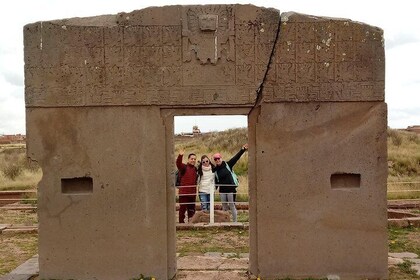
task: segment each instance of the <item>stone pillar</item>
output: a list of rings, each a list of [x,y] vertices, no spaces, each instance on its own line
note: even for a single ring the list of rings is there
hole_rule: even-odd
[[[174,270],[170,276],[167,271],[168,251],[167,237],[169,233],[167,223],[166,179],[163,175],[166,169],[165,156],[165,132],[158,107],[116,107],[98,108],[27,108],[28,148],[28,155],[39,162],[43,171],[43,177],[38,187],[39,245],[39,255],[40,277],[44,279],[93,279],[129,279],[141,275],[152,275],[161,279],[167,279],[173,276]],[[175,240],[173,232],[169,238]]]
[[[251,233],[251,252],[257,262],[257,267],[253,267],[254,259],[251,263],[252,272],[265,278],[286,277],[317,277],[322,278],[328,275],[339,275],[340,279],[385,278],[387,274],[387,256],[386,179],[387,175],[386,152],[386,105],[380,102],[353,103],[349,102],[337,103],[330,102],[320,103],[303,103],[265,104],[261,106],[261,114],[258,119],[256,133],[256,206],[256,217],[250,222],[256,222]]]

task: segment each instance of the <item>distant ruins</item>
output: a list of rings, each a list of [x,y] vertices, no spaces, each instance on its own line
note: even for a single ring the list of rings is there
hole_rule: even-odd
[[[249,143],[250,273],[265,279],[292,277],[300,278],[387,279],[387,211],[386,190],[387,168],[387,109],[384,99],[384,56],[383,33],[381,29],[346,19],[335,19],[291,13],[248,5],[203,5],[154,7],[121,14],[38,22],[26,25],[24,29],[26,114],[27,118],[28,156],[39,162],[43,171],[38,194],[40,279],[131,279],[141,274],[154,276],[158,279],[172,279],[177,272],[175,240],[175,194],[172,185],[174,115],[248,115]]]
[[[190,137],[194,137],[202,135],[201,134],[201,130],[197,127],[199,126],[195,125],[192,128],[192,132],[182,132],[179,134],[178,134],[179,136]]]
[[[21,134],[14,134],[12,135],[0,135],[0,144],[25,144],[26,142],[26,136]]]
[[[418,134],[420,134],[420,125],[416,125],[412,126],[408,126],[406,130],[410,132],[414,132]]]

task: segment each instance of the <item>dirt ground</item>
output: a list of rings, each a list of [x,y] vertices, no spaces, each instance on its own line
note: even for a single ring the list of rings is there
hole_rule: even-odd
[[[233,253],[237,254],[249,252],[249,235],[248,230],[240,229],[221,230],[215,229],[208,230],[177,230],[177,251],[181,256],[195,254],[202,254],[208,252]]]

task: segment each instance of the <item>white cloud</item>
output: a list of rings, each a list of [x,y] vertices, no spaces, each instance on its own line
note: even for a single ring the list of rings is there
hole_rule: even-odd
[[[25,111],[23,95],[23,87],[14,86],[4,80],[0,76],[0,134],[14,134],[18,133],[25,134]]]

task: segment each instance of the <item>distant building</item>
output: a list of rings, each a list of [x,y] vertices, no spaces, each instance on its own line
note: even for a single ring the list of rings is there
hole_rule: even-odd
[[[21,134],[16,134],[14,135],[0,135],[0,144],[25,144],[26,142],[26,136]]]
[[[201,133],[201,132],[197,125],[194,125],[193,127],[193,131],[192,131],[194,136],[200,135]]]
[[[420,134],[420,125],[416,125],[412,126],[408,126],[406,130],[412,132],[416,132],[414,133]]]
[[[189,137],[193,137],[201,135],[201,131],[198,127],[197,125],[194,125],[192,129],[192,132],[189,133],[183,132],[180,133],[181,136]]]

